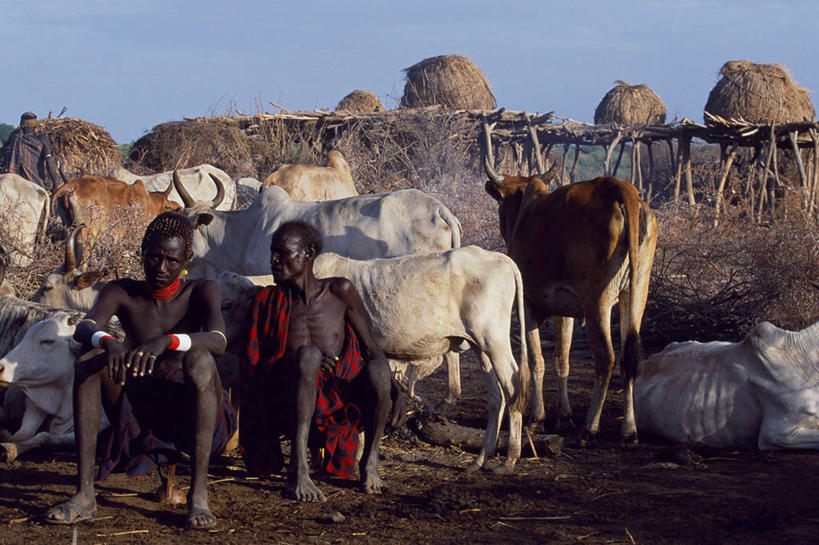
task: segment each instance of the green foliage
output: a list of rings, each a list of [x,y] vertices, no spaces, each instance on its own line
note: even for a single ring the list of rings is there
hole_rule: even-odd
[[[131,142],[126,144],[118,144],[118,146],[123,162],[127,161],[128,157],[133,146],[135,142]]]
[[[592,179],[603,175],[603,170],[605,158],[605,149],[601,146],[582,146],[575,173],[575,180],[579,181]],[[624,150],[622,159],[617,172],[617,177],[621,179],[629,179],[631,170],[631,146],[627,145]],[[571,148],[566,157],[566,167],[567,173],[571,168],[574,158],[574,148]],[[619,151],[619,147],[613,152],[611,160],[611,167],[614,168]],[[552,158],[556,157],[553,150]]]
[[[4,123],[0,123],[0,147],[1,147],[15,127],[11,125]]]

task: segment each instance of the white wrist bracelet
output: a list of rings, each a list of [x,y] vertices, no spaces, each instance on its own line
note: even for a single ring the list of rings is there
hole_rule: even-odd
[[[99,330],[92,335],[91,339],[91,343],[94,348],[99,348],[101,343],[102,339],[107,338],[115,338],[107,332],[102,330]]]
[[[171,343],[168,350],[182,351],[186,351],[190,350],[192,344],[190,336],[186,334],[170,334],[167,336],[171,337]]]

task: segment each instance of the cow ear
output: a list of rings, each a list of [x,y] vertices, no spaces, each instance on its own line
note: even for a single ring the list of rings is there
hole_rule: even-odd
[[[195,216],[193,224],[194,229],[196,229],[210,224],[214,218],[213,214],[206,212],[200,213]]]
[[[92,271],[90,272],[86,272],[75,278],[73,282],[75,286],[80,289],[84,289],[93,285],[101,279],[104,275],[106,271]]]
[[[527,185],[523,194],[519,216],[523,214],[524,210],[528,207],[540,201],[540,197],[547,196],[549,192],[547,184],[535,176]]]
[[[503,200],[504,196],[500,191],[498,186],[491,181],[487,181],[485,185],[485,189],[490,196],[494,199],[499,202]]]

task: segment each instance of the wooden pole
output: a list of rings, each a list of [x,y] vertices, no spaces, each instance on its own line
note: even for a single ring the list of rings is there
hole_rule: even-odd
[[[641,195],[644,195],[643,188],[641,149],[642,145],[640,139],[636,139],[634,144],[636,151],[636,169],[638,185],[638,189]]]
[[[718,225],[718,220],[723,199],[723,190],[733,162],[737,152],[737,144],[732,144],[729,149],[722,174],[717,189],[715,211],[713,223],[714,228]]]
[[[690,154],[691,137],[687,134],[682,141],[683,147],[683,169],[686,181],[686,187],[688,194],[688,198],[689,204],[693,206],[695,202],[693,186],[693,179],[691,163],[691,152]]]
[[[802,158],[802,155],[797,142],[798,131],[788,131],[788,137],[790,141],[792,150],[794,154],[800,176],[800,182],[802,190],[801,198],[803,209],[807,211],[807,200],[809,184]]]
[[[624,151],[624,147],[626,143],[625,141],[621,141],[620,144],[618,155],[612,174],[613,177],[617,177],[617,173],[619,169]]]
[[[569,176],[570,180],[570,183],[575,183],[575,178],[576,168],[578,164],[580,153],[580,145],[576,143],[574,157],[572,165]]]
[[[776,143],[775,136],[775,126],[773,123],[770,127],[767,158],[764,166],[760,183],[759,203],[757,215],[757,222],[761,222],[762,210],[768,199],[767,187],[768,185],[767,181],[775,150]]]
[[[618,129],[613,140],[606,146],[606,152],[604,162],[604,170],[603,172],[605,176],[610,175],[610,169],[609,169],[611,157],[614,148],[615,148],[622,138],[622,131]]]
[[[674,162],[675,167],[674,184],[674,197],[673,201],[676,205],[679,201],[680,190],[682,175],[682,167],[683,163],[682,158],[682,147],[681,140],[678,142],[676,159],[673,152],[673,142],[669,139],[670,160]]]
[[[543,176],[546,172],[544,166],[540,145],[537,133],[532,122],[531,114],[524,111],[523,115],[526,122],[535,153],[538,175]]]
[[[494,154],[492,149],[491,134],[497,123],[498,122],[494,122],[490,125],[485,114],[481,114],[482,120],[482,126],[484,137],[484,153],[490,165],[494,168],[495,164]]]
[[[812,128],[809,131],[810,136],[813,143],[813,177],[810,193],[810,198],[808,214],[810,218],[813,218],[814,211],[819,205],[817,202],[817,198],[819,191],[818,187],[819,185],[819,135],[817,134],[817,130]]]
[[[564,143],[563,148],[561,170],[561,185],[567,185],[566,174],[567,174],[566,167],[566,161],[568,153],[570,146],[568,143]]]

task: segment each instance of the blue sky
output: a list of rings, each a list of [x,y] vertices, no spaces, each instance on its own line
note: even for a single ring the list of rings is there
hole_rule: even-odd
[[[158,123],[190,117],[259,110],[277,113],[270,100],[292,110],[334,107],[350,91],[361,88],[375,93],[388,108],[395,106],[403,91],[404,69],[429,56],[456,53],[469,57],[488,77],[500,107],[533,112],[555,111],[559,116],[590,122],[596,105],[617,79],[649,85],[666,103],[669,117],[702,119],[702,109],[724,61],[738,59],[784,64],[801,86],[819,90],[819,43],[816,39],[819,4],[816,0],[783,2],[694,0],[671,2],[623,0],[617,2],[583,1],[450,0],[402,2],[257,1],[53,0],[0,1],[0,71],[3,75],[0,121],[17,126],[21,112],[31,110],[42,117],[67,105],[66,116],[82,118],[106,128],[118,143],[134,141]]]

